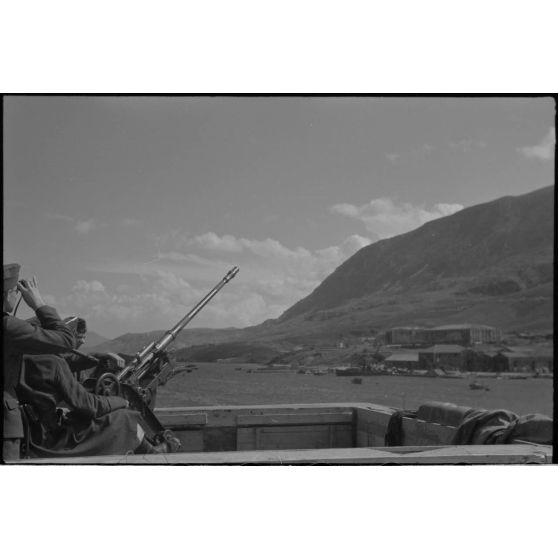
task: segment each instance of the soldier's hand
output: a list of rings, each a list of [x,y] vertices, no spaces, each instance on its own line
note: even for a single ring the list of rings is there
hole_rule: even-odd
[[[21,293],[24,300],[27,305],[34,311],[41,307],[45,305],[45,303],[39,291],[36,277],[34,275],[31,280],[21,279],[18,283],[18,289]]]
[[[124,368],[125,364],[125,363],[124,359],[117,354],[115,353],[106,353],[102,355],[104,359],[108,360],[112,366],[116,367],[116,368],[120,369]]]

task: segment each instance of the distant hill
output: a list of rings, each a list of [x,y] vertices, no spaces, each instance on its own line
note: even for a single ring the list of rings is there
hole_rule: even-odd
[[[470,207],[452,215],[429,222],[413,231],[366,246],[334,270],[312,293],[289,308],[277,319],[270,319],[257,326],[241,329],[200,329],[183,331],[173,345],[175,349],[196,345],[238,342],[262,344],[280,352],[299,344],[325,344],[343,338],[375,336],[380,330],[397,325],[416,325],[431,326],[460,323],[481,323],[512,331],[548,332],[553,330],[554,202],[554,185],[520,196],[507,196],[494,201]],[[129,334],[98,346],[106,350],[133,353],[161,335],[163,331],[137,335]]]
[[[171,346],[175,350],[196,345],[211,344],[215,344],[243,338],[243,329],[228,328],[224,329],[197,328],[193,329],[186,329],[181,332]],[[157,330],[151,332],[134,334],[130,333],[123,335],[95,346],[95,350],[101,352],[117,352],[127,354],[134,354],[150,343],[162,337],[166,330]]]
[[[366,246],[353,255],[331,274],[309,295],[287,310],[278,320],[284,321],[309,312],[338,307],[352,300],[379,294],[386,296],[412,292],[416,293],[446,290],[455,292],[497,296],[519,292],[553,281],[554,195],[554,185],[520,196],[507,196],[491,202],[467,208],[450,216],[431,221],[413,231]]]
[[[177,360],[201,362],[213,362],[219,360],[226,360],[238,362],[259,362],[264,363],[269,361],[278,356],[278,352],[265,346],[247,343],[234,342],[224,343],[190,347],[177,350],[175,356]]]
[[[92,331],[87,331],[86,341],[80,350],[90,350],[102,343],[110,342],[107,338],[100,335]]]

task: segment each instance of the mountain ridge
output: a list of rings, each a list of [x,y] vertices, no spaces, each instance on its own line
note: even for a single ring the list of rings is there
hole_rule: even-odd
[[[295,304],[279,317],[280,322],[314,309],[332,308],[351,299],[382,291],[398,292],[406,288],[432,287],[438,280],[450,279],[456,275],[466,277],[482,271],[486,276],[487,258],[498,259],[491,268],[497,278],[500,274],[494,268],[503,264],[514,269],[514,276],[519,288],[532,286],[540,282],[533,274],[533,269],[521,273],[521,265],[513,265],[513,257],[524,256],[526,251],[532,251],[531,256],[540,254],[541,268],[535,270],[550,278],[552,274],[552,248],[549,244],[553,237],[553,202],[554,186],[548,186],[521,196],[508,196],[464,209],[452,215],[431,221],[412,231],[368,245],[357,252],[342,264],[319,285],[312,293]]]
[[[466,208],[452,215],[431,221],[412,231],[365,246],[335,269],[313,292],[293,305],[277,318],[243,329],[183,330],[172,347],[181,348],[187,346],[252,340],[277,347],[300,342],[332,342],[341,337],[374,335],[380,329],[397,325],[438,325],[463,322],[484,323],[509,330],[531,329],[544,331],[553,330],[554,184],[519,196],[508,196]],[[122,352],[135,352],[164,333],[160,331],[147,334],[128,334],[100,346],[108,351],[120,347]]]

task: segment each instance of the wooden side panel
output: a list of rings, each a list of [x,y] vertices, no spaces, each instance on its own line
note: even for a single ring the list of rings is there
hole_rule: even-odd
[[[237,425],[237,416],[242,415],[264,416],[272,414],[313,414],[351,412],[357,407],[364,406],[371,408],[373,404],[363,403],[333,403],[329,404],[293,404],[261,405],[198,407],[179,407],[157,408],[155,410],[157,417],[173,420],[171,417],[206,414],[207,418],[207,427],[229,427]]]
[[[353,419],[353,411],[343,411],[345,412],[291,413],[275,413],[263,415],[241,415],[237,416],[237,425],[242,426],[304,425],[307,424],[339,424],[337,423],[351,424]]]
[[[352,447],[352,425],[333,425],[316,425],[283,427],[285,426],[269,427],[242,427],[237,430],[237,451],[262,450],[293,449],[310,449]]]
[[[244,464],[248,463],[261,464],[314,464],[318,463],[331,464],[383,464],[387,463],[408,464],[502,464],[552,463],[552,446],[529,446],[521,444],[517,445],[473,446],[457,446],[430,448],[344,448],[326,449],[261,451],[235,452],[158,454],[141,455],[74,457],[21,460],[17,464],[60,464],[64,463],[79,464],[111,463],[116,464],[151,464],[155,465],[176,464]]]
[[[430,446],[451,445],[452,440],[456,429],[455,427],[441,425],[410,418],[403,418],[403,429],[404,437],[403,441],[405,445],[414,446]]]
[[[392,412],[372,410],[356,408],[356,441],[357,447],[384,447],[384,439],[387,428]]]
[[[207,413],[193,413],[189,414],[185,413],[179,414],[161,414],[163,413],[157,415],[162,425],[167,428],[174,429],[186,428],[194,426],[205,426],[208,421]]]
[[[258,449],[259,441],[258,428],[238,428],[237,432],[237,436],[236,451],[250,451]]]
[[[204,445],[203,432],[200,430],[182,430],[176,431],[175,429],[174,434],[181,442],[181,447],[180,452],[204,452]]]
[[[367,431],[360,429],[362,430],[357,430],[356,437],[356,447],[369,447],[369,436]]]
[[[208,452],[212,452],[235,451],[237,448],[237,427],[219,427],[217,428],[207,428],[203,430],[204,438],[204,451]]]

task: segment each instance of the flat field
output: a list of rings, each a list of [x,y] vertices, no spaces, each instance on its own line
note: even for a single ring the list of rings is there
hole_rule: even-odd
[[[520,380],[481,378],[477,380],[491,390],[470,390],[469,384],[472,380],[468,378],[459,379],[425,378],[386,376],[362,378],[362,384],[353,384],[350,377],[338,377],[334,375],[309,375],[292,372],[247,373],[248,369],[255,369],[260,365],[212,363],[199,363],[197,369],[189,373],[184,372],[174,377],[158,391],[157,407],[233,405],[367,402],[413,410],[426,401],[433,400],[486,409],[507,409],[518,414],[541,413],[551,417],[553,412],[553,383],[551,379],[530,379]]]

